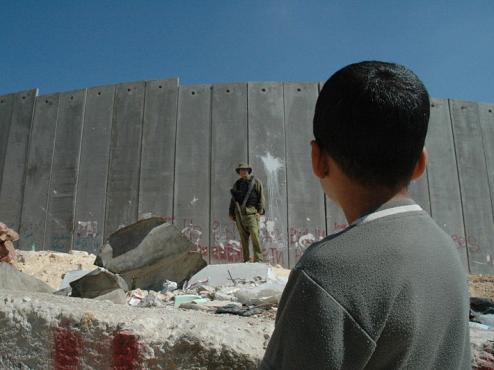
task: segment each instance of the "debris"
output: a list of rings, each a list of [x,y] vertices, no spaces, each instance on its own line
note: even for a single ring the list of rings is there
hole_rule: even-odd
[[[17,232],[7,227],[4,223],[0,223],[0,262],[12,263],[16,256],[16,253],[13,242],[19,240],[19,236]]]
[[[241,289],[235,293],[235,297],[242,303],[246,305],[257,305],[274,304],[278,304],[285,286],[275,281],[270,281],[253,288],[245,288]]]
[[[72,290],[71,297],[94,298],[103,295],[117,289],[122,289],[125,291],[129,290],[127,284],[123,278],[116,274],[114,274],[103,268],[98,268],[70,283]]]
[[[176,295],[175,298],[175,308],[179,308],[182,303],[194,302],[195,301],[197,303],[210,301],[198,295],[195,295],[186,294],[182,295]]]
[[[197,273],[189,280],[188,285],[189,288],[200,282],[207,282],[207,285],[214,287],[235,286],[238,282],[254,280],[255,278],[265,281],[268,277],[269,265],[262,263],[236,263],[234,264],[225,264],[209,265]]]
[[[162,306],[164,305],[164,301],[154,292],[153,291],[149,291],[148,293],[141,301],[138,305],[140,307],[157,307]]]
[[[471,297],[470,300],[470,308],[474,311],[483,314],[494,314],[494,300],[486,298],[476,297]]]
[[[162,293],[171,292],[172,292],[177,289],[178,286],[176,282],[168,280],[165,280],[163,283],[163,287],[161,291]]]
[[[21,291],[37,292],[52,293],[53,289],[49,286],[40,280],[22,272],[18,271],[15,267],[8,263],[0,262],[0,289],[16,290]]]
[[[100,300],[106,300],[110,301],[115,304],[127,304],[127,296],[124,290],[122,289],[116,289],[104,294],[96,297],[93,299]]]
[[[237,315],[247,317],[255,315],[261,314],[265,311],[264,310],[259,308],[246,306],[248,307],[241,306],[234,304],[228,304],[228,305],[221,307],[219,307],[216,311],[217,314],[225,314],[225,313]]]
[[[152,217],[125,227],[111,234],[108,241],[99,251],[95,264],[105,268],[114,273],[120,274],[132,289],[139,288],[158,291],[162,289],[164,280],[175,281],[179,283],[187,279],[207,265],[199,253],[192,252],[196,247],[173,225],[166,223],[165,219],[158,217]]]

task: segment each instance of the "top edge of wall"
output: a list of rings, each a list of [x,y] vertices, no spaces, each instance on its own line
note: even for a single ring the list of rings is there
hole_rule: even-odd
[[[72,93],[83,90],[87,90],[101,88],[116,87],[130,84],[159,82],[171,84],[173,83],[173,87],[182,87],[186,88],[188,87],[209,86],[212,88],[216,86],[217,87],[239,85],[247,85],[245,86],[256,85],[281,84],[286,85],[301,85],[320,84],[321,89],[325,82],[317,81],[247,81],[227,82],[215,83],[193,84],[180,85],[179,77],[169,77],[171,78],[144,80],[123,82],[111,84],[97,85],[87,87],[61,91],[57,92],[51,92],[40,96],[38,88],[25,89],[0,95],[0,97],[5,97],[18,94],[27,93],[35,90],[35,97],[41,97],[52,96],[58,94]],[[431,95],[430,99],[454,101],[468,104],[469,103],[473,103],[485,105],[492,105],[494,102],[474,101],[468,100],[438,97],[432,97]]]

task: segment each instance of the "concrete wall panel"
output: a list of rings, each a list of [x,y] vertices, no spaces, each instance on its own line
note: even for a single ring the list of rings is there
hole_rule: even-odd
[[[238,177],[234,169],[241,162],[247,162],[248,151],[247,144],[248,137],[247,116],[247,84],[227,84],[223,85],[214,85],[212,92],[212,124],[211,199],[211,263],[236,262],[242,262],[243,258],[237,230],[234,222],[230,220],[228,214],[231,197],[230,189]]]
[[[9,139],[9,131],[11,123],[12,110],[14,95],[16,94],[7,94],[9,95],[0,96],[0,185],[3,181],[3,172],[8,141]]]
[[[348,223],[347,222],[344,214],[341,208],[333,201],[326,196],[325,195],[326,211],[326,225],[327,233],[332,234],[340,231],[347,227]],[[319,92],[323,87],[325,82],[321,82],[319,85]]]
[[[152,81],[146,82],[146,90],[142,142],[142,151],[139,194],[139,218],[152,215],[171,218],[173,210],[174,167],[178,88],[178,80],[173,78],[168,80]]]
[[[426,147],[429,154],[428,169],[428,174],[430,194],[431,212],[432,216],[441,228],[452,237],[456,245],[461,258],[466,269],[468,269],[468,261],[463,219],[463,213],[461,205],[461,199],[458,174],[448,101],[444,99],[431,99],[431,115],[429,125],[429,130],[426,142]]]
[[[450,100],[450,108],[459,175],[467,246],[471,273],[486,273],[492,270],[492,259],[494,255],[494,234],[487,230],[492,230],[493,220],[488,179],[482,139],[482,133],[479,120],[479,112],[477,103]]]
[[[145,90],[145,82],[136,82],[116,86],[111,138],[110,163],[108,178],[105,227],[104,232],[105,238],[121,227],[128,225],[137,221],[138,207],[138,193],[141,156],[141,140]]]
[[[249,161],[254,168],[254,172],[263,183],[265,188],[267,206],[265,217],[261,219],[260,228],[263,246],[267,261],[276,264],[288,265],[289,257],[287,234],[286,152],[285,147],[285,140],[283,96],[283,85],[279,83],[248,83],[248,92]]]
[[[486,169],[490,190],[491,203],[494,214],[494,104],[479,104],[479,113],[483,143],[486,162]],[[489,232],[494,235],[494,224]]]
[[[18,245],[23,249],[43,249],[46,216],[47,212],[48,192],[50,181],[52,159],[59,104],[59,94],[51,94],[53,95],[40,96],[36,98],[35,111],[31,130],[23,204],[20,230],[21,238]]]
[[[326,235],[325,216],[325,207],[324,194],[319,182],[312,173],[310,142],[313,138],[312,124],[315,104],[318,94],[318,83],[284,83],[284,109],[286,137],[286,144],[288,212],[288,235],[290,267],[296,263],[310,243],[322,238]]]
[[[416,203],[420,205],[426,212],[430,214],[431,212],[429,189],[428,173],[427,168],[424,174],[420,178],[416,180],[411,182],[409,186],[409,193],[412,199],[414,199]]]
[[[2,211],[2,221],[12,228],[19,231],[24,189],[29,140],[35,100],[37,93],[37,89],[16,93],[13,100],[10,129],[8,131],[7,147],[5,152],[2,181],[0,185],[0,208]]]
[[[210,189],[210,145],[211,105],[211,85],[194,85],[180,88],[179,93],[176,151],[175,180],[174,215],[174,221],[177,226],[196,246],[198,252],[202,253],[205,260],[209,261]]]
[[[107,181],[109,162],[111,131],[115,86],[93,87],[87,90],[81,145],[75,209],[73,249],[83,250],[94,254],[103,241],[103,230],[105,215]]]
[[[79,161],[80,145],[86,95],[86,90],[68,92],[60,95],[60,103],[56,131],[50,183],[48,195],[48,203],[44,245],[46,249],[64,252],[71,250],[73,232],[75,195]]]

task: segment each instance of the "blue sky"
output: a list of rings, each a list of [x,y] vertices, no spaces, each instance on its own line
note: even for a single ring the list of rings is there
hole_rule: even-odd
[[[0,0],[0,95],[35,87],[40,89],[40,94],[129,81],[178,77],[182,85],[209,83],[258,81],[323,81],[343,65],[362,60],[376,59],[396,62],[407,65],[421,77],[432,96],[494,103],[494,0],[456,1],[332,1],[210,0],[140,1]]]

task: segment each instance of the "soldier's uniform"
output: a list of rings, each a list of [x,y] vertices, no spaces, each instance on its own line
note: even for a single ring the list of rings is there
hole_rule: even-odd
[[[265,200],[262,183],[258,179],[251,175],[252,169],[247,163],[241,163],[236,169],[237,173],[240,173],[240,169],[245,169],[249,170],[249,175],[247,179],[242,178],[238,179],[234,184],[231,190],[232,196],[229,209],[229,214],[235,221],[240,235],[244,262],[250,261],[249,250],[249,236],[252,240],[254,255],[254,262],[258,262],[263,260],[262,252],[259,234],[259,215],[264,215],[265,211]],[[254,181],[252,190],[247,199],[245,199],[248,192],[251,181]]]

